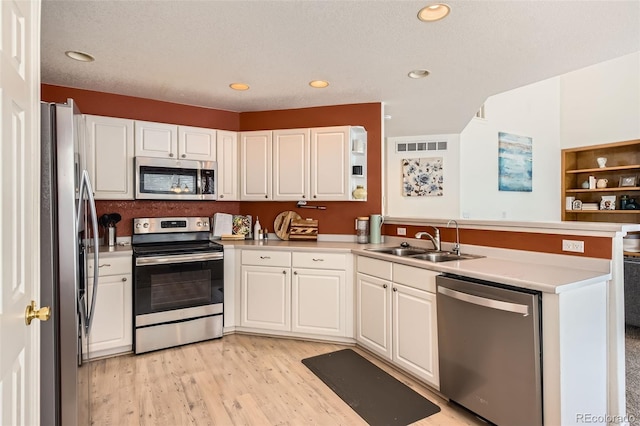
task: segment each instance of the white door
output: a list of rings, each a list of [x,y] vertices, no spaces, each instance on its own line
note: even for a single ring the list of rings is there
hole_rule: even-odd
[[[40,30],[39,25],[40,1],[0,1],[1,30],[0,81],[1,104],[0,127],[2,134],[0,148],[0,261],[0,345],[2,349],[0,353],[0,425],[36,425],[40,423],[39,391],[40,325],[37,320],[27,327],[24,320],[26,306],[34,299],[37,304],[39,296],[39,216],[40,112],[39,108],[40,88]]]
[[[277,267],[243,266],[242,271],[241,298],[241,325],[245,327],[253,327],[261,329],[286,331],[290,331],[291,293],[291,282],[289,268]]]
[[[346,271],[334,270],[294,269],[292,280],[292,332],[310,333],[328,336],[344,336],[346,332],[346,311],[345,307],[346,291]]]
[[[205,161],[216,161],[216,130],[212,129],[184,126],[178,126],[178,152],[181,159]]]
[[[392,359],[391,344],[391,311],[390,282],[382,279],[358,273],[357,276],[357,324],[356,339],[359,343],[373,351],[390,360]]]
[[[135,156],[140,156],[160,158],[172,158],[177,159],[177,132],[178,126],[170,124],[141,121],[137,120],[135,123]]]
[[[238,133],[236,132],[217,130],[217,151],[218,173],[217,179],[218,191],[218,201],[233,201],[239,199],[238,189],[239,185],[238,164]]]
[[[271,200],[272,194],[272,131],[254,131],[241,133],[240,151],[241,163],[241,190],[240,199],[248,201],[260,201]]]
[[[349,200],[350,196],[349,190],[350,162],[349,154],[350,150],[350,126],[339,126],[335,127],[315,128],[311,129],[311,194],[312,200],[334,201]]]

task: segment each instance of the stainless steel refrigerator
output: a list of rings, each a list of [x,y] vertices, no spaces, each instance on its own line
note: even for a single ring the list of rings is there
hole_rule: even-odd
[[[98,252],[93,257],[95,276],[86,277],[89,246],[98,247],[98,229],[93,192],[89,176],[84,166],[84,138],[85,130],[84,119],[73,99],[64,104],[41,103],[41,110],[41,276],[41,305],[52,307],[51,320],[41,323],[41,424],[72,426],[90,424],[90,363],[83,362],[83,351],[91,337],[91,326],[97,293]]]

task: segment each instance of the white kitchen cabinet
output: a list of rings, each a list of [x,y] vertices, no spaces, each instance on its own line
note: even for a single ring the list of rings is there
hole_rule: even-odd
[[[350,284],[354,281],[347,278],[352,272],[352,256],[347,253],[315,252],[304,251],[242,250],[241,256],[240,301],[240,328],[246,331],[270,334],[275,331],[283,335],[304,336],[313,336],[326,339],[353,339],[353,290]]]
[[[391,285],[390,281],[360,273],[357,273],[356,295],[357,305],[356,309],[357,313],[356,325],[357,323],[356,339],[358,343],[385,358],[391,360],[392,356],[391,347]]]
[[[96,199],[134,200],[134,193],[133,159],[134,155],[134,120],[90,115],[85,115],[87,130],[87,142],[85,147],[86,162]]]
[[[272,131],[253,131],[240,133],[240,158],[241,182],[240,199],[246,201],[263,201],[272,199]]]
[[[297,252],[293,251],[292,304],[292,332],[344,337],[348,336],[347,327],[347,282],[346,277],[347,255],[341,253]]]
[[[213,129],[185,126],[178,126],[178,157],[182,159],[205,161],[216,161],[217,153],[216,143],[217,131]]]
[[[364,127],[354,126],[338,126],[334,127],[311,128],[310,160],[310,194],[312,200],[333,201],[355,200],[352,192],[358,185],[362,185],[366,190],[367,166],[367,135]]]
[[[420,268],[358,256],[357,293],[357,342],[389,360],[397,366],[415,375],[439,390],[439,371],[437,329],[436,291],[435,278],[439,273]]]
[[[95,308],[89,339],[83,341],[85,346],[84,357],[88,359],[130,352],[132,348],[132,259],[130,251],[123,254],[119,253],[109,254],[100,253],[99,262],[99,275]],[[93,277],[93,261],[90,257],[87,270],[87,276]],[[93,278],[89,278],[88,284],[90,297],[93,297]]]
[[[291,129],[287,130],[273,130],[273,199],[277,201],[295,201],[309,198],[309,185],[310,175],[309,171],[310,129]]]
[[[239,170],[238,147],[238,133],[236,132],[218,130],[216,138],[217,152],[218,176],[217,174],[218,201],[234,201],[239,200]]]
[[[243,250],[241,256],[242,261],[241,274],[241,326],[266,330],[290,331],[291,325],[290,319],[291,305],[291,252],[277,251],[259,251]]]
[[[135,156],[181,159],[204,161],[216,161],[216,130],[211,129],[143,121],[135,120]]]

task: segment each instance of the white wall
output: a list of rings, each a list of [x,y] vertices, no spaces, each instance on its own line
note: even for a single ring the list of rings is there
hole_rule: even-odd
[[[561,75],[561,147],[567,148],[640,139],[640,52]]]
[[[554,78],[490,97],[485,103],[486,119],[473,119],[460,134],[460,167],[462,174],[460,181],[460,217],[474,219],[539,221],[560,220],[560,210],[558,206],[560,198],[560,122],[559,79]],[[500,131],[532,138],[532,192],[498,191],[498,135]]]
[[[420,136],[387,138],[385,142],[386,154],[384,163],[386,168],[385,173],[386,177],[385,200],[385,215],[396,217],[421,217],[451,219],[459,217],[459,179],[461,175],[459,164],[459,135],[429,135],[427,136]],[[402,195],[402,167],[401,160],[411,158],[431,158],[438,157],[443,158],[443,196],[406,197]],[[395,153],[396,142],[425,142],[427,141],[447,141],[447,150],[439,150],[420,152],[409,152]]]
[[[437,135],[396,138],[389,138],[386,142],[385,214],[394,217],[461,218],[494,220],[541,221],[559,221],[562,202],[560,198],[560,165],[561,150],[565,148],[640,139],[640,52],[638,52],[490,97],[485,103],[486,119],[472,119],[459,135]],[[395,141],[423,140],[443,137],[451,139],[448,152],[444,155],[446,192],[444,197],[401,197],[402,174],[400,160],[407,157],[395,152]],[[498,190],[498,131],[533,137],[533,192],[507,192]]]

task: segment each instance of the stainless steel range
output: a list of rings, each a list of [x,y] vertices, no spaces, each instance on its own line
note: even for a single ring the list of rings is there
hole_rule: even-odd
[[[221,337],[223,326],[223,288],[224,274],[222,245],[209,241],[210,220],[206,217],[171,217],[167,218],[134,218],[132,242],[134,257],[134,350],[136,354],[189,343]]]

